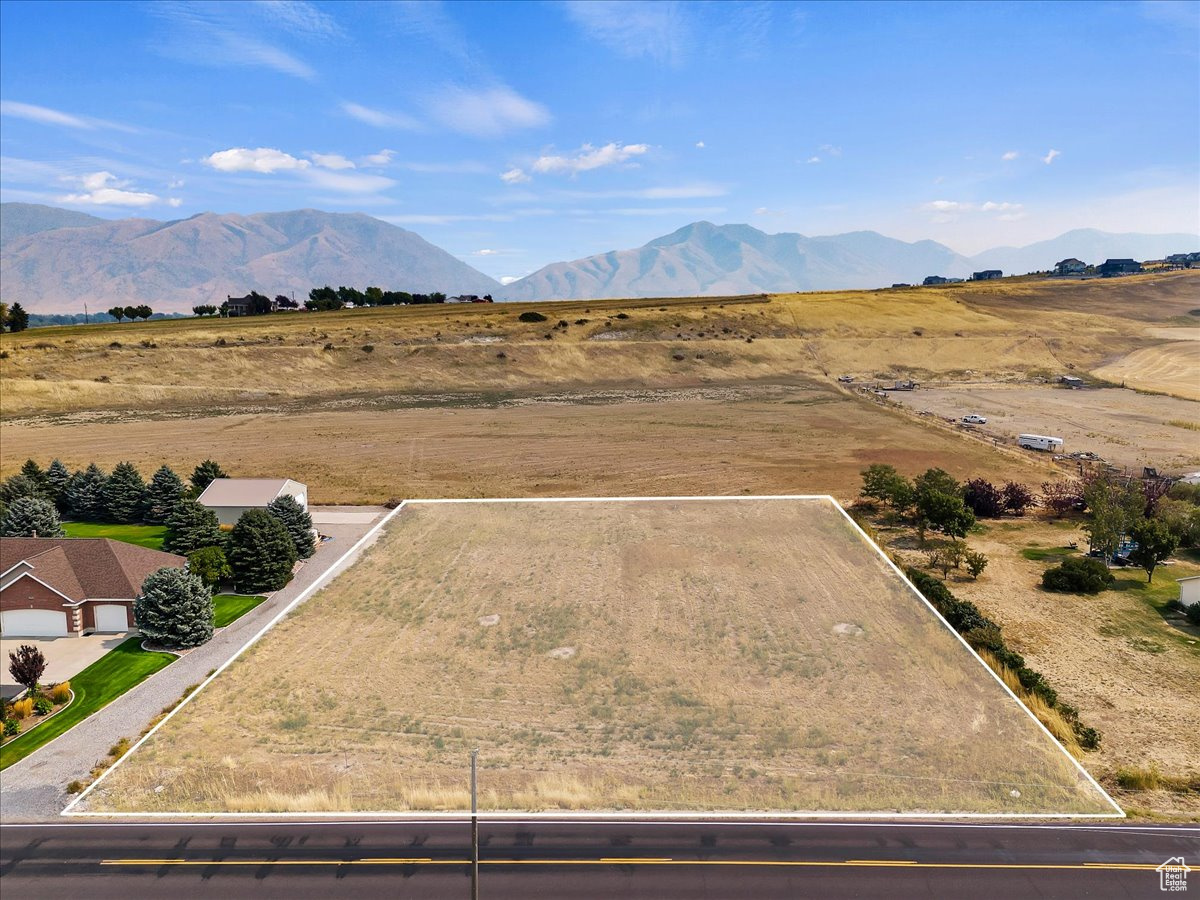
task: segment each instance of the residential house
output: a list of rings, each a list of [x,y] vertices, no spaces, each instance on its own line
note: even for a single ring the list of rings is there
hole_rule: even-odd
[[[1200,267],[1200,252],[1194,252],[1190,253],[1181,253],[1168,255],[1165,259],[1165,263],[1170,266],[1180,268],[1185,268]]]
[[[1063,276],[1083,274],[1087,268],[1087,264],[1076,258],[1068,258],[1056,263],[1054,270],[1056,275]]]
[[[1003,277],[1003,272],[1000,270],[985,270],[973,273],[971,280],[976,281],[999,279]]]
[[[78,636],[93,632],[126,632],[134,629],[133,605],[147,576],[164,567],[183,568],[187,562],[184,557],[105,538],[88,539],[0,537],[0,633],[5,637],[35,637]]]
[[[278,311],[278,301],[253,293],[247,296],[236,298],[229,296],[223,305],[226,317],[240,317],[265,314]]]
[[[197,499],[199,503],[214,510],[221,525],[235,525],[243,513],[251,509],[265,509],[270,502],[285,494],[293,496],[303,509],[307,509],[307,486],[291,479],[239,478],[219,478],[212,481]]]
[[[932,275],[924,278],[922,282],[923,286],[928,286],[941,285],[949,283],[949,279],[943,276],[936,275]]]
[[[1098,272],[1102,277],[1111,277],[1123,275],[1141,273],[1143,270],[1140,263],[1132,259],[1108,259],[1103,263],[1096,267]]]

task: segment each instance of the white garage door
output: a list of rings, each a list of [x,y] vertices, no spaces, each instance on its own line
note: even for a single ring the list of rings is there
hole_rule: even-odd
[[[124,632],[129,630],[127,607],[120,604],[106,604],[94,606],[95,626],[95,632]]]
[[[51,610],[25,609],[23,610],[10,610],[0,613],[0,631],[6,637],[24,636],[41,637],[68,635],[66,612]]]

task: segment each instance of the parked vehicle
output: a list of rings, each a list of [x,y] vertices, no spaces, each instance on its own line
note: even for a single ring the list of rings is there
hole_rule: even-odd
[[[975,414],[967,414],[962,417],[962,423],[967,424],[976,424],[980,425],[987,424],[987,418],[981,415]]]
[[[1018,446],[1023,448],[1044,451],[1056,452],[1062,449],[1063,443],[1062,437],[1047,436],[1032,434],[1019,434],[1017,441]]]

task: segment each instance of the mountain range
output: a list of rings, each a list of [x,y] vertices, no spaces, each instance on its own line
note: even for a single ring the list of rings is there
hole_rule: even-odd
[[[270,295],[295,292],[297,298],[324,284],[425,292],[490,294],[506,300],[737,294],[805,290],[876,288],[898,282],[917,283],[930,274],[961,278],[986,267],[1017,274],[1047,269],[1071,255],[1092,263],[1111,257],[1153,258],[1200,248],[1200,236],[1181,234],[1113,234],[1085,228],[1024,247],[999,247],[968,258],[935,241],[904,242],[868,230],[818,238],[791,233],[769,234],[747,225],[696,222],[632,250],[613,251],[573,261],[550,264],[506,287],[409,231],[363,214],[328,213],[311,209],[250,215],[205,213],[170,222],[141,219],[107,220],[64,209],[21,203],[0,203],[0,278],[4,299],[38,313],[79,312],[86,301],[96,311],[111,305],[148,305],[161,312],[181,311],[254,290]]]

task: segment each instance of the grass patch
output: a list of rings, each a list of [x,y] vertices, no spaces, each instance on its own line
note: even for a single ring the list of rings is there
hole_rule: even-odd
[[[166,525],[139,525],[80,522],[64,522],[62,526],[67,536],[73,538],[108,538],[160,551],[167,532]]]
[[[1116,771],[1114,779],[1120,788],[1127,790],[1158,790],[1162,789],[1177,793],[1200,793],[1200,775],[1176,776],[1162,773],[1156,764],[1151,764],[1149,768],[1133,767],[1124,767]]]
[[[1197,422],[1186,420],[1177,419],[1167,420],[1167,424],[1176,427],[1193,431],[1200,431],[1200,422]]]
[[[1042,547],[1035,544],[1020,550],[1021,555],[1026,559],[1037,562],[1044,562],[1057,564],[1078,552],[1068,547]]]
[[[214,625],[219,628],[227,626],[263,602],[266,597],[254,595],[218,594],[213,597],[214,611]]]
[[[0,769],[10,766],[65,732],[131,688],[170,664],[177,657],[168,653],[143,651],[140,646],[141,639],[134,637],[124,642],[71,679],[76,700],[59,714],[27,732],[0,749]]]

